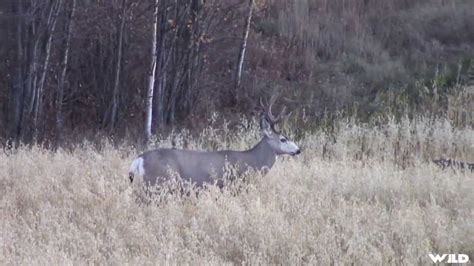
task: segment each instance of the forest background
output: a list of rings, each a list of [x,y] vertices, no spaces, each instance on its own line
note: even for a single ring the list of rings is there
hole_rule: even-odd
[[[214,113],[236,125],[241,116],[253,117],[259,98],[267,98],[276,92],[280,94],[278,105],[286,105],[292,112],[290,124],[301,130],[329,125],[320,121],[349,115],[365,122],[377,116],[449,115],[459,125],[472,125],[472,108],[468,86],[474,80],[474,3],[468,0],[424,0],[416,1],[394,0],[359,0],[351,1],[305,0],[297,1],[253,0],[249,1],[181,0],[140,1],[136,0],[36,1],[17,0],[0,2],[0,37],[0,134],[2,138],[28,143],[61,144],[107,136],[116,140],[149,138],[155,134],[168,134],[172,128],[187,128],[196,133],[209,125],[208,120]],[[154,90],[152,97],[147,94],[151,86]]]

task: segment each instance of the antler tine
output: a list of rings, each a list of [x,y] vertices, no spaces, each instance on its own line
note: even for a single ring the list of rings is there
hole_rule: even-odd
[[[267,110],[267,116],[271,122],[273,124],[277,124],[280,119],[280,117],[275,117],[272,112],[272,108],[274,103],[276,102],[277,96],[278,95],[274,94],[271,96],[266,112]]]
[[[268,120],[268,111],[267,107],[268,105],[264,103],[265,99],[264,101],[262,97],[261,97],[259,101],[260,105],[260,107],[256,109],[259,109],[261,115],[267,117]]]
[[[279,116],[275,116],[272,111],[273,106],[276,101],[278,97],[278,95],[277,94],[273,94],[270,99],[271,100],[263,100],[263,98],[260,98],[259,102],[262,109],[262,113],[272,125],[279,123],[283,117],[286,111],[286,106],[284,106],[278,115]]]
[[[286,106],[283,106],[283,107],[278,117],[278,121],[280,121],[283,117],[286,112],[286,108],[287,110]]]
[[[260,98],[260,105],[263,110],[267,109],[266,108],[265,105],[263,101],[263,98]]]
[[[268,118],[268,109],[269,107],[268,100],[265,100],[261,97],[259,100],[261,110],[263,115],[267,116]]]

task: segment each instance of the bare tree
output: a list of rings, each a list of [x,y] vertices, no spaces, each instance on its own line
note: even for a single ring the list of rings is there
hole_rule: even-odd
[[[31,139],[31,133],[36,131],[35,126],[38,123],[34,121],[38,103],[38,96],[43,96],[38,93],[38,76],[40,64],[41,51],[40,47],[43,40],[44,36],[51,36],[51,32],[48,32],[52,21],[51,20],[53,13],[54,3],[44,3],[33,2],[25,9],[25,13],[32,13],[36,10],[37,17],[33,17],[36,19],[28,20],[27,23],[26,28],[32,28],[26,34],[27,41],[25,45],[27,48],[25,64],[28,69],[25,79],[26,79],[23,94],[23,98],[24,104],[20,119],[21,123],[20,127],[27,129],[28,136],[27,141]],[[49,14],[47,7],[49,4]]]
[[[119,103],[120,78],[121,72],[122,59],[123,49],[123,42],[126,16],[127,8],[127,0],[122,0],[122,9],[120,21],[120,25],[118,29],[118,43],[116,61],[115,70],[113,91],[112,96],[111,111],[109,128],[111,131],[114,129],[116,120]]]
[[[20,138],[21,130],[21,119],[23,110],[24,92],[24,72],[23,68],[24,60],[23,29],[24,20],[23,19],[23,0],[17,0],[15,7],[15,11],[17,15],[16,28],[16,73],[14,83],[12,87],[11,98],[11,104],[10,110],[13,110],[10,133],[10,138],[15,140],[16,143],[18,143]]]
[[[248,14],[246,18],[244,28],[241,45],[239,50],[238,61],[235,76],[234,86],[232,96],[232,101],[234,105],[237,101],[238,93],[237,91],[240,85],[243,65],[245,54],[249,33],[251,21],[254,5],[254,0],[249,0]]]
[[[34,94],[33,96],[34,100],[33,111],[33,139],[36,140],[38,139],[40,131],[40,117],[42,113],[44,91],[44,87],[48,71],[50,61],[51,53],[51,48],[56,26],[57,24],[58,15],[62,5],[63,0],[57,0],[51,4],[47,21],[47,27],[46,32],[47,32],[45,53],[42,66],[40,79]]]
[[[62,134],[64,121],[63,112],[64,87],[65,86],[69,55],[70,46],[75,14],[76,10],[76,0],[73,0],[71,9],[66,25],[66,30],[67,34],[66,39],[64,45],[64,49],[63,56],[61,64],[61,72],[59,82],[57,87],[56,102],[56,120],[55,122],[56,140],[59,144],[62,142]]]
[[[159,0],[155,0],[155,3],[153,17],[153,26],[152,39],[151,58],[150,67],[148,75],[148,84],[146,100],[146,108],[145,106],[146,116],[145,129],[146,141],[148,142],[152,134],[151,127],[152,129],[152,122],[153,100],[155,79],[157,60],[157,46],[158,24],[158,16]]]
[[[38,141],[55,136],[57,145],[62,142],[65,127],[73,130],[78,126],[84,126],[85,121],[94,126],[85,126],[93,132],[105,129],[111,130],[128,124],[119,122],[118,116],[124,114],[133,115],[146,109],[147,114],[145,130],[148,137],[154,133],[155,125],[161,128],[168,123],[175,123],[191,111],[197,102],[206,66],[203,62],[207,52],[205,39],[212,40],[212,36],[205,36],[212,26],[209,22],[221,16],[218,7],[226,4],[195,0],[152,0],[142,1],[134,0],[90,1],[86,2],[58,0],[32,1],[19,0],[7,4],[1,3],[0,7],[8,7],[13,16],[4,18],[0,10],[0,19],[10,20],[5,31],[9,35],[6,42],[0,46],[0,54],[9,60],[0,63],[1,70],[8,69],[10,73],[0,78],[1,85],[11,84],[8,93],[0,93],[0,99],[9,97],[8,105],[1,104],[7,114],[4,118],[8,128],[8,135],[28,143],[34,140]],[[143,78],[145,73],[148,88],[144,106],[140,105],[144,99],[132,91]],[[141,62],[150,58],[149,49],[149,32],[153,32],[152,61],[144,66]],[[122,96],[134,97],[132,101],[120,102]],[[154,21],[145,20],[153,13]],[[233,8],[238,9],[237,3]]]
[[[167,17],[168,13],[167,2],[166,0],[161,0],[161,10],[159,30],[158,35],[159,33],[159,41],[157,49],[157,70],[159,78],[156,81],[157,88],[153,99],[154,111],[153,109],[155,123],[157,127],[163,126],[165,117],[164,110],[164,105],[166,81],[166,67],[169,61],[168,59],[166,47],[166,34],[170,29]]]

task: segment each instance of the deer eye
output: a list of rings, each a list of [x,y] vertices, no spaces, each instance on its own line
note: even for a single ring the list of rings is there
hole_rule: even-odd
[[[287,141],[287,139],[286,138],[282,138],[279,140],[283,143],[286,143]]]

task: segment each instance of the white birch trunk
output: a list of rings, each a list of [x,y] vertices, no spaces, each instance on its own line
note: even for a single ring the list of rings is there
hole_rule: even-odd
[[[153,104],[154,88],[156,71],[157,57],[157,45],[158,23],[158,10],[159,0],[155,0],[154,16],[153,21],[152,45],[151,52],[151,58],[150,67],[148,75],[148,84],[146,100],[146,112],[145,131],[146,141],[148,142],[152,134],[152,116]]]
[[[238,58],[238,62],[235,76],[235,80],[233,97],[233,101],[236,102],[237,98],[237,91],[240,85],[243,65],[246,50],[249,33],[251,21],[253,10],[254,4],[254,0],[249,0],[249,5],[248,14],[245,23],[241,46],[240,49]]]

